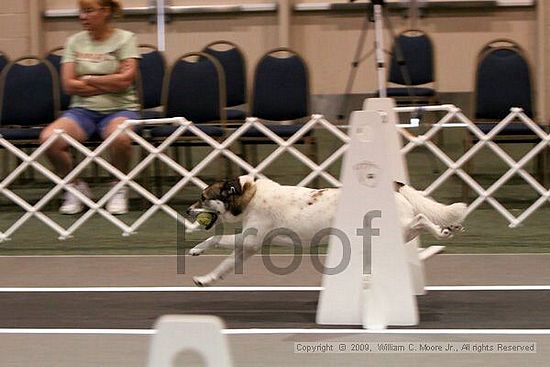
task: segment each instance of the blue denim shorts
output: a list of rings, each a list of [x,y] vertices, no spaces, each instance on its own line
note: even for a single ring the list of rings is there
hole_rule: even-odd
[[[128,119],[140,119],[140,114],[136,111],[123,110],[107,113],[103,113],[82,108],[76,107],[68,110],[63,113],[62,117],[70,119],[74,121],[83,129],[86,134],[88,139],[92,137],[101,138],[103,137],[103,131],[113,119],[124,117]]]

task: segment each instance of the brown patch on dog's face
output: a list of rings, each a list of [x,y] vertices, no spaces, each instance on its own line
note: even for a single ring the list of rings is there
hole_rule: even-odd
[[[232,200],[230,210],[232,214],[236,216],[240,214],[245,210],[249,203],[253,198],[256,191],[256,187],[253,183],[247,182],[242,188],[242,192],[239,196],[235,196]]]
[[[204,189],[200,200],[191,207],[196,208],[208,208],[216,210],[221,214],[229,212],[234,216],[238,216],[243,212],[255,193],[256,189],[254,183],[246,182],[242,188],[239,180],[237,177],[236,179],[219,182],[213,184]]]

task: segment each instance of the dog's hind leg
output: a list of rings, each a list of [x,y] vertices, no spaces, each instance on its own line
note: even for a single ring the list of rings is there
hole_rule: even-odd
[[[450,238],[454,235],[451,230],[447,228],[443,228],[430,221],[426,216],[422,214],[415,215],[415,217],[408,227],[409,227],[409,232],[406,239],[408,242],[418,235],[421,230],[425,230],[431,234],[435,237],[439,239],[444,239]]]
[[[234,248],[238,242],[242,237],[240,233],[235,235],[225,235],[213,236],[202,242],[197,245],[189,250],[188,254],[194,256],[200,255],[211,247],[214,246],[226,247],[230,247]]]

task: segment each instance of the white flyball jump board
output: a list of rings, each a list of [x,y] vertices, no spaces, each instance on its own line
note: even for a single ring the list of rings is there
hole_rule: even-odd
[[[382,114],[382,134],[385,142],[387,155],[387,162],[393,178],[395,181],[410,184],[406,160],[404,156],[400,151],[402,144],[398,133],[396,127],[399,122],[397,114],[395,111],[395,101],[391,98],[369,98],[364,101],[363,110],[368,111],[376,111]],[[426,286],[424,265],[419,255],[420,242],[418,237],[405,244],[406,250],[416,296],[425,294],[425,286]],[[433,248],[423,255],[427,256],[441,251],[444,247]]]
[[[380,329],[390,325],[407,326],[418,324],[419,318],[414,287],[406,248],[402,236],[394,194],[395,173],[390,162],[393,157],[400,157],[399,152],[391,151],[393,144],[388,144],[382,114],[375,111],[357,111],[352,114],[350,130],[351,142],[343,163],[342,176],[343,188],[333,227],[341,231],[345,236],[331,236],[325,265],[326,269],[322,282],[323,288],[320,294],[317,312],[317,323],[335,325],[361,325],[365,328]],[[338,270],[329,274],[331,269]]]
[[[152,340],[149,355],[149,360],[148,367],[173,367],[177,356],[182,352],[193,353],[201,357],[204,367],[231,367],[232,365],[228,344],[222,332],[224,325],[219,317],[203,315],[167,315],[159,318],[155,326],[156,332]]]

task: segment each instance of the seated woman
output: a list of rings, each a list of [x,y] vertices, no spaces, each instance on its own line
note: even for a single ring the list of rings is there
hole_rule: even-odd
[[[55,129],[60,129],[82,143],[92,137],[104,139],[117,130],[118,125],[129,119],[139,119],[140,106],[134,84],[139,54],[135,35],[131,32],[116,28],[111,24],[112,18],[121,14],[121,3],[115,0],[79,0],[80,18],[84,30],[72,36],[67,40],[62,61],[61,73],[62,85],[65,91],[72,96],[70,108],[59,118],[43,130],[40,140],[43,144],[53,133]],[[69,144],[62,139],[57,139],[47,151],[47,155],[57,173],[63,178],[73,169],[73,161],[69,149]],[[122,132],[110,145],[111,164],[126,174],[131,158],[131,139]],[[113,214],[125,214],[128,210],[128,188],[124,186],[113,195],[106,205],[106,209]],[[84,210],[84,204],[74,195],[67,191],[60,209],[62,214],[75,214]],[[90,190],[84,181],[77,179],[69,184],[90,197]]]

